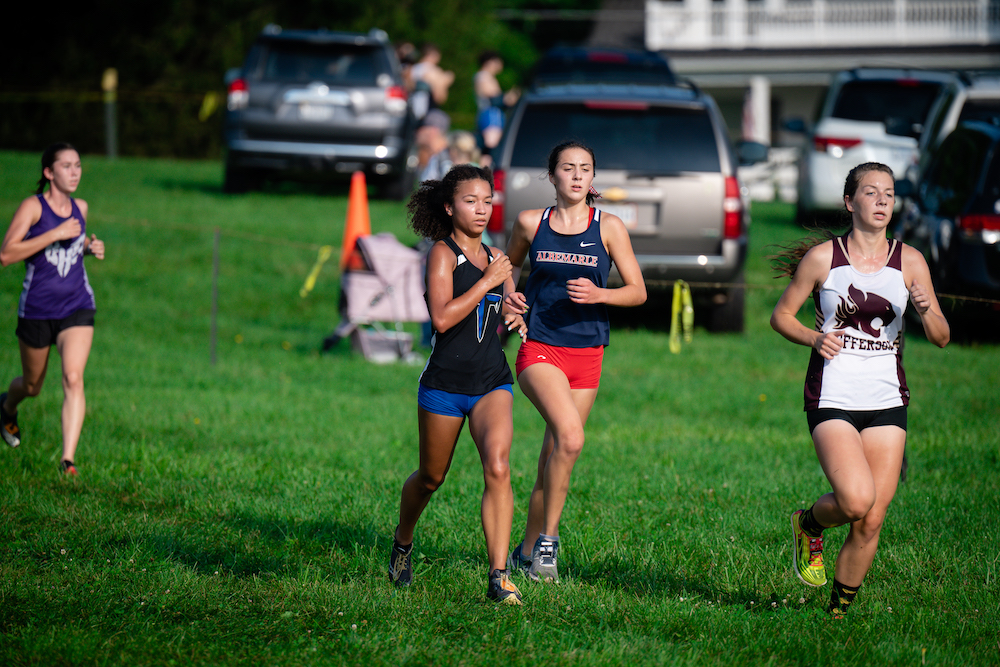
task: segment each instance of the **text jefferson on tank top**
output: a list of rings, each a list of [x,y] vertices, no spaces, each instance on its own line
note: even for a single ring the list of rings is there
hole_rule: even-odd
[[[25,240],[37,237],[57,227],[72,216],[80,220],[81,234],[76,239],[57,241],[25,260],[26,272],[17,314],[20,318],[39,320],[62,319],[81,309],[96,309],[94,295],[87,278],[83,260],[83,254],[86,236],[86,222],[75,200],[71,198],[71,214],[66,217],[58,216],[51,208],[43,195],[37,195],[42,211],[39,220],[29,228]]]
[[[909,405],[909,395],[902,363],[902,339],[903,317],[910,296],[902,274],[902,243],[892,239],[886,265],[877,272],[870,274],[860,272],[851,265],[847,251],[846,236],[833,238],[833,254],[829,273],[821,287],[812,295],[816,306],[816,330],[826,333],[836,330],[844,330],[842,350],[831,360],[826,360],[816,351],[812,350],[804,388],[805,410],[824,408],[863,411],[880,410]]]
[[[611,262],[601,237],[600,224],[601,210],[590,208],[591,219],[586,230],[580,234],[565,235],[554,232],[549,225],[552,206],[544,211],[529,250],[531,269],[525,290],[525,296],[530,308],[527,314],[528,338],[555,346],[574,348],[608,346],[610,337],[610,325],[605,304],[577,304],[570,300],[566,287],[567,281],[578,278],[589,278],[598,288],[606,288]]]

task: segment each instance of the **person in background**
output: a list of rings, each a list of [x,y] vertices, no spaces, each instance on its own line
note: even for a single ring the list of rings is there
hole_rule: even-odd
[[[420,181],[442,179],[450,167],[448,132],[450,128],[450,118],[446,113],[438,109],[432,109],[425,117],[422,124],[417,130],[415,138],[418,158],[418,176]]]
[[[45,379],[51,346],[56,345],[61,360],[64,397],[61,414],[62,436],[61,471],[68,476],[76,476],[75,454],[82,430],[86,409],[83,378],[93,340],[96,305],[82,258],[89,254],[104,259],[104,243],[94,235],[86,236],[87,201],[72,198],[82,177],[81,157],[71,144],[57,143],[49,146],[42,155],[42,175],[35,195],[24,200],[18,208],[0,246],[0,264],[5,267],[20,261],[25,261],[26,275],[19,303],[16,334],[19,340],[22,372],[10,382],[8,390],[0,395],[0,433],[9,446],[18,447],[24,440],[17,418],[19,405],[27,398],[38,397]]]
[[[480,145],[486,164],[493,162],[491,152],[499,143],[504,127],[504,110],[516,104],[520,93],[516,88],[504,93],[496,76],[503,70],[503,61],[497,52],[488,50],[482,52],[479,57],[479,69],[473,77],[474,90],[477,108],[477,130]]]
[[[803,583],[820,588],[828,581],[823,561],[823,534],[826,529],[849,524],[848,534],[836,561],[828,611],[835,619],[844,617],[873,562],[887,511],[896,491],[905,444],[910,394],[902,364],[903,318],[909,300],[920,317],[927,340],[943,348],[950,340],[950,329],[934,293],[928,266],[920,252],[886,236],[895,201],[892,169],[878,162],[855,166],[846,179],[843,197],[852,225],[846,235],[803,241],[775,257],[778,273],[792,278],[771,315],[771,326],[791,342],[812,348],[805,384],[805,410],[817,457],[832,489],[808,508],[792,512],[793,570]],[[797,313],[810,294],[816,303],[816,327],[811,329],[798,321]]]
[[[446,102],[450,87],[454,81],[454,72],[444,70],[440,67],[441,53],[437,46],[432,43],[426,43],[423,47],[420,59],[410,69],[410,75],[414,88],[413,106],[415,115],[419,120],[432,109],[440,107]]]

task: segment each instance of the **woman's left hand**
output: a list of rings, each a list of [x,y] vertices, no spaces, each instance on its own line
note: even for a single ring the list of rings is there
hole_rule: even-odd
[[[520,335],[522,342],[526,340],[526,336],[528,328],[521,315],[513,313],[509,313],[504,317],[504,322],[507,328],[507,331],[517,331],[518,335]]]
[[[571,301],[580,304],[591,304],[600,303],[600,295],[602,290],[595,285],[591,280],[582,277],[567,281],[567,292]]]
[[[104,243],[96,237],[96,234],[92,234],[88,247],[88,251],[98,259],[103,260],[104,259],[105,249]]]

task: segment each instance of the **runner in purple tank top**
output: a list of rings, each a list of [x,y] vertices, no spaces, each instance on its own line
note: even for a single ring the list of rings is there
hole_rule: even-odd
[[[86,232],[87,202],[70,197],[78,187],[82,172],[79,153],[69,144],[57,143],[48,147],[42,155],[42,175],[35,195],[24,200],[17,210],[0,247],[0,264],[5,266],[24,260],[26,273],[18,310],[17,333],[23,372],[10,383],[8,391],[0,394],[0,435],[12,448],[20,445],[22,437],[17,420],[18,405],[26,398],[38,396],[44,380],[51,346],[56,344],[62,361],[62,381],[64,392],[62,415],[63,439],[61,469],[66,475],[77,476],[74,459],[85,415],[84,372],[92,344],[95,303],[83,263],[83,255],[92,255],[103,260],[105,244],[92,234],[88,239]]]

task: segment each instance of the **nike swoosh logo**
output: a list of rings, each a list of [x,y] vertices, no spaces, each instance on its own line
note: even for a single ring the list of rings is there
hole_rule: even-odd
[[[580,245],[582,247],[588,247],[592,246],[596,244],[596,242],[587,243],[581,242]]]

